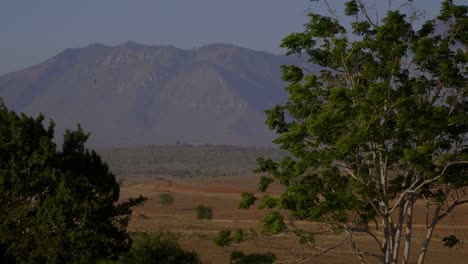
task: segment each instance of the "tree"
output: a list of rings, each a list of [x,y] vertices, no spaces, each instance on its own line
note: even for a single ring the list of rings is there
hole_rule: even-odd
[[[238,251],[233,251],[231,254],[230,263],[233,264],[269,264],[273,263],[276,259],[275,255],[271,253],[264,253],[266,254],[260,253],[246,254],[242,252]]]
[[[312,13],[304,31],[288,35],[281,43],[289,55],[307,56],[309,62],[320,66],[320,71],[313,74],[308,67],[282,66],[282,79],[288,83],[289,100],[266,111],[268,126],[280,136],[274,141],[291,154],[279,162],[258,158],[258,171],[269,173],[260,181],[259,190],[264,192],[272,181],[277,181],[286,187],[281,196],[263,199],[262,207],[273,210],[264,221],[266,233],[284,232],[297,235],[318,255],[338,248],[347,242],[363,263],[369,255],[377,257],[381,263],[409,262],[414,218],[413,209],[416,201],[422,201],[426,207],[426,233],[417,262],[423,264],[435,226],[458,206],[468,202],[465,188],[468,184],[468,93],[467,59],[468,29],[467,6],[456,5],[451,1],[443,1],[439,17],[424,23],[420,29],[415,29],[412,18],[397,10],[389,10],[381,21],[372,21],[361,0],[353,0],[345,3],[345,14],[355,21],[350,24],[351,32],[341,25],[336,17]],[[321,247],[319,233],[300,230],[284,224],[283,217],[276,209],[289,210],[295,219],[318,222],[327,230],[342,231],[344,238],[331,246]],[[353,237],[357,234],[369,235],[379,248],[379,252],[364,252]],[[244,200],[244,208],[252,205]]]
[[[48,129],[43,126],[44,116],[40,115],[34,119],[23,114],[19,115],[7,109],[0,99],[0,259],[4,258],[13,263],[94,263],[99,259],[116,259],[119,254],[128,250],[132,242],[126,230],[131,212],[131,207],[141,203],[145,199],[141,197],[124,202],[119,202],[119,184],[107,166],[96,152],[87,150],[84,145],[88,137],[78,125],[77,131],[66,131],[61,152],[57,150],[54,140],[54,123],[50,122]]]
[[[161,205],[165,206],[169,206],[173,204],[174,202],[174,197],[169,193],[168,193],[164,192],[166,193],[161,193],[159,196],[159,201]]]
[[[211,208],[201,204],[196,207],[197,217],[197,219],[202,220],[211,220],[213,216],[212,210]]]
[[[116,263],[119,264],[176,264],[182,263],[187,264],[197,264],[201,263],[199,255],[194,251],[186,251],[182,249],[178,243],[176,238],[173,234],[164,232],[157,232],[153,233],[146,233],[138,234],[130,251],[122,256]]]

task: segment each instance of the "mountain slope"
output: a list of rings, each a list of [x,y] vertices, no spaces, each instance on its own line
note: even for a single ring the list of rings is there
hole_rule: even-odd
[[[33,115],[41,112],[56,121],[58,133],[62,133],[65,128],[75,128],[78,121],[84,129],[93,132],[89,142],[95,146],[125,146],[139,144],[172,144],[177,142],[195,144],[268,145],[274,136],[264,125],[264,110],[287,99],[283,89],[284,85],[280,79],[280,65],[295,63],[292,59],[263,52],[259,52],[226,44],[215,44],[192,50],[184,50],[169,46],[148,46],[128,42],[119,46],[109,46],[94,44],[78,49],[67,49],[56,56],[40,64],[0,77],[0,96],[11,109]]]

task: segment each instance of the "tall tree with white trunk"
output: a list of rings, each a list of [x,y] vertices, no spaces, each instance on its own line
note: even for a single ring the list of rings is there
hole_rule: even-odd
[[[468,77],[467,72],[468,50],[468,7],[448,1],[442,2],[439,16],[415,27],[413,17],[396,10],[388,10],[384,18],[374,21],[361,0],[353,0],[345,3],[345,14],[353,20],[348,31],[334,15],[309,14],[310,19],[303,32],[289,34],[281,44],[290,54],[307,57],[308,62],[320,65],[323,69],[317,74],[308,73],[307,67],[283,66],[283,78],[288,84],[289,100],[267,111],[267,124],[280,135],[274,142],[292,154],[279,162],[260,158],[258,171],[269,173],[260,182],[259,190],[264,192],[272,181],[279,181],[286,189],[279,197],[263,196],[261,207],[270,209],[272,213],[263,221],[265,233],[274,234],[282,232],[296,235],[317,254],[342,249],[341,245],[349,242],[350,250],[363,262],[374,256],[382,263],[409,263],[410,257],[423,264],[435,227],[458,206],[468,202],[465,188],[468,184]],[[282,215],[277,210],[289,210],[293,218],[320,223],[322,228],[342,231],[343,241],[332,244],[322,244],[316,230],[298,230],[292,225],[284,224]],[[418,256],[410,256],[413,234],[414,204],[421,200],[426,207],[425,237]],[[377,252],[364,252],[355,234],[368,234],[379,248]],[[245,193],[242,208],[248,208],[256,199]]]

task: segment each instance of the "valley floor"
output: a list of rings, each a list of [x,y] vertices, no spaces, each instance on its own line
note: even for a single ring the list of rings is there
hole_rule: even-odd
[[[230,253],[234,250],[239,250],[248,253],[260,253],[273,252],[277,257],[277,263],[299,263],[294,261],[299,259],[308,260],[300,263],[358,263],[356,255],[347,253],[330,253],[317,257],[311,256],[309,249],[303,247],[296,238],[285,236],[260,236],[226,248],[216,246],[213,241],[219,230],[226,229],[233,230],[237,228],[261,230],[261,226],[258,220],[267,213],[253,207],[249,210],[239,210],[240,192],[255,192],[259,177],[218,177],[185,179],[169,177],[161,177],[156,179],[144,178],[131,178],[124,181],[121,191],[123,199],[141,194],[147,197],[148,201],[141,207],[135,208],[130,225],[130,231],[137,231],[167,230],[178,234],[180,243],[183,248],[198,251],[205,263],[229,263]],[[432,240],[425,263],[464,263],[468,257],[468,243],[460,244],[453,248],[443,247],[442,237],[452,234],[468,242],[468,204],[456,209],[453,215],[445,219],[437,228]],[[422,243],[423,219],[420,217],[415,220],[415,236],[412,247],[413,251],[410,263],[416,263],[419,248]],[[196,220],[195,206],[203,204],[213,209],[213,219],[208,221]],[[164,206],[159,203],[159,195],[163,192],[171,192],[176,202],[169,206]],[[370,251],[376,251],[373,242],[367,237],[357,237],[360,247]],[[340,233],[320,238],[324,241],[336,242],[341,238]],[[315,224],[298,222],[295,224],[301,228],[317,228]],[[269,194],[273,195],[281,193],[281,186],[272,186]],[[422,216],[424,208],[418,203],[415,208],[415,215]],[[376,263],[375,258],[368,257],[368,263]],[[338,250],[347,251],[348,247],[342,247]]]

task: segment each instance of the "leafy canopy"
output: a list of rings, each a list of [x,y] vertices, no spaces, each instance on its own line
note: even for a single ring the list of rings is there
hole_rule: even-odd
[[[186,251],[182,249],[177,241],[177,238],[174,234],[166,232],[156,232],[152,233],[140,233],[136,235],[135,241],[130,251],[120,257],[118,261],[114,262],[106,262],[104,263],[127,264],[151,264],[155,263],[162,264],[197,264],[202,263],[198,254],[194,251]]]
[[[126,230],[132,207],[142,202],[145,198],[141,197],[124,202],[119,202],[119,184],[109,169],[96,152],[87,150],[84,145],[89,135],[83,132],[80,127],[75,131],[66,131],[62,151],[57,151],[54,141],[54,123],[50,122],[48,129],[43,126],[44,116],[39,115],[36,119],[9,111],[0,100],[0,259],[8,259],[10,263],[93,263],[103,258],[116,259],[120,253],[129,250],[131,240]]]
[[[293,65],[282,66],[283,80],[287,82],[288,101],[267,111],[267,125],[279,135],[275,142],[292,155],[279,162],[258,158],[258,172],[268,172],[271,177],[262,177],[258,191],[265,191],[274,180],[287,187],[280,197],[262,199],[261,207],[269,210],[288,209],[294,218],[325,223],[332,230],[341,229],[352,238],[352,233],[361,232],[372,235],[380,249],[378,256],[385,264],[398,260],[403,222],[407,220],[411,231],[413,203],[420,198],[437,212],[428,223],[428,236],[421,250],[420,263],[423,259],[433,230],[437,223],[458,205],[467,202],[463,187],[468,185],[468,107],[467,56],[468,32],[467,6],[457,6],[451,1],[443,1],[438,18],[425,22],[420,29],[414,29],[412,18],[397,10],[389,10],[381,21],[371,21],[362,1],[355,0],[346,2],[344,13],[354,19],[349,33],[335,17],[312,13],[303,32],[293,33],[284,39],[281,46],[287,49],[287,54],[306,57],[310,63],[319,66],[320,70],[311,73],[310,67]],[[263,221],[266,233],[274,234],[288,230],[279,212],[273,211]],[[242,209],[250,206],[257,200],[253,195],[243,194]],[[351,247],[361,258],[364,254],[351,238]],[[373,231],[366,223],[382,221]],[[406,242],[409,248],[411,236],[410,230]]]

